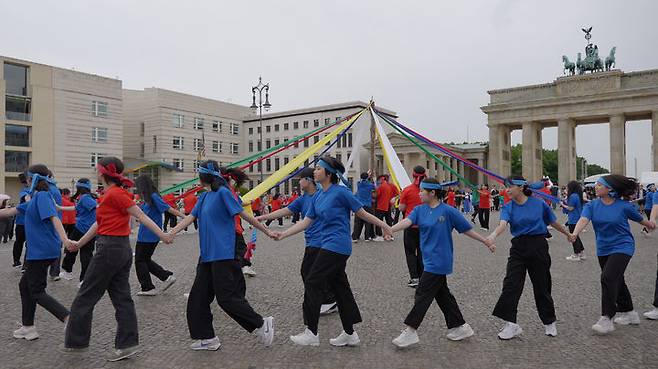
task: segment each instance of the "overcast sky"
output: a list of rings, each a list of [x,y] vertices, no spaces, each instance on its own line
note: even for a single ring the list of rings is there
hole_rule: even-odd
[[[367,100],[373,95],[378,105],[397,111],[402,121],[440,141],[466,141],[468,125],[471,140],[488,140],[486,117],[479,108],[489,102],[486,90],[549,82],[562,74],[562,54],[573,58],[586,46],[581,27],[593,25],[592,40],[606,56],[612,46],[617,46],[617,66],[625,72],[658,68],[658,50],[656,46],[658,1],[397,1],[324,0],[232,1],[156,1],[126,0],[98,1],[81,0],[49,1],[42,0],[0,4],[2,12],[0,54],[122,79],[125,88],[159,87],[249,105],[251,97],[250,89],[260,75],[271,84],[271,102],[275,111],[354,100]],[[627,137],[628,174],[632,176],[637,156],[639,172],[650,169],[650,124],[646,121],[629,123]],[[607,124],[577,128],[578,154],[607,167],[609,163]],[[556,128],[544,131],[544,147],[556,147]],[[512,137],[518,142],[520,133]]]

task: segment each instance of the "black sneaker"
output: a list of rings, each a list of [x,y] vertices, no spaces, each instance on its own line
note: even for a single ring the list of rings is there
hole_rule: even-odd
[[[409,280],[407,285],[409,286],[407,287],[415,288],[417,287],[419,283],[419,279],[417,278],[413,278]]]
[[[23,264],[19,261],[14,261],[12,267],[18,267],[22,265]]]

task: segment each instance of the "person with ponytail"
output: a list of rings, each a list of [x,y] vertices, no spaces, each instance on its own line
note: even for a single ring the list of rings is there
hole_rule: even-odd
[[[13,246],[13,267],[22,267],[21,259],[22,253],[26,238],[25,229],[25,216],[20,212],[18,212],[15,219],[15,233],[16,237]],[[29,199],[29,187],[27,184],[27,179],[25,173],[20,173],[18,176],[19,181],[23,186],[18,195],[19,199],[18,207]]]
[[[417,225],[413,225],[404,229],[403,238],[406,261],[410,278],[406,286],[414,288],[418,286],[420,277],[423,273],[423,262],[421,249],[420,232]],[[417,166],[413,168],[413,175],[414,181],[402,190],[399,203],[399,208],[404,213],[404,217],[407,218],[414,208],[422,203],[420,195],[421,189],[420,185],[427,176],[425,168],[421,166]]]
[[[545,335],[553,337],[557,335],[556,320],[554,304],[551,294],[552,283],[550,271],[551,261],[546,238],[547,226],[551,226],[569,238],[570,234],[564,226],[558,223],[555,214],[549,205],[541,199],[533,196],[526,180],[520,176],[511,176],[506,179],[504,183],[511,198],[510,202],[502,207],[500,214],[500,225],[487,237],[492,241],[509,226],[513,237],[501,294],[492,314],[506,323],[498,335],[501,340],[508,340],[520,335],[523,331],[517,323],[517,313],[519,300],[522,294],[527,273],[532,283],[535,300],[539,316],[545,327]]]
[[[129,240],[130,230],[130,216],[134,217],[143,225],[147,227],[166,243],[171,243],[173,237],[164,233],[133,201],[133,196],[125,189],[133,186],[133,182],[123,175],[124,166],[121,160],[115,157],[104,157],[98,161],[97,168],[98,183],[103,186],[104,191],[96,209],[96,220],[79,240],[67,248],[72,251],[91,246],[91,241],[96,237],[96,250],[86,271],[83,282],[71,306],[71,315],[65,330],[64,352],[77,352],[87,350],[90,341],[93,313],[95,307],[106,291],[114,307],[117,326],[115,341],[115,350],[107,357],[107,361],[116,361],[128,358],[139,352],[138,324],[129,281],[133,255]]]
[[[332,346],[354,346],[360,343],[359,337],[352,326],[362,321],[359,309],[353,296],[345,270],[347,262],[352,251],[352,242],[350,232],[350,216],[352,211],[358,217],[383,229],[386,239],[392,239],[389,225],[362,209],[363,205],[346,186],[338,185],[338,181],[348,183],[344,176],[345,168],[339,160],[330,156],[324,156],[318,160],[313,174],[315,182],[319,182],[322,189],[315,198],[302,220],[282,233],[275,233],[275,239],[280,240],[305,230],[313,224],[319,221],[321,232],[321,247],[312,265],[304,283],[304,292],[303,313],[306,329],[300,334],[290,337],[295,344],[315,346],[319,345],[318,325],[320,309],[325,297],[324,289],[328,286],[335,296],[343,328],[343,332],[338,337],[329,340]]]
[[[165,291],[175,283],[176,279],[171,271],[165,269],[153,260],[152,257],[160,241],[159,236],[151,231],[144,224],[140,224],[135,249],[135,271],[141,288],[137,295],[140,296],[154,296]],[[162,228],[163,220],[163,214],[168,213],[173,216],[183,218],[185,215],[164,201],[160,195],[152,179],[147,175],[141,175],[135,179],[136,192],[142,201],[140,208],[158,227]],[[163,283],[160,289],[156,290],[151,278],[151,273]]]
[[[80,240],[93,224],[96,220],[96,213],[97,203],[95,198],[91,191],[91,181],[87,178],[81,178],[75,183],[76,193],[70,198],[75,202],[76,220],[73,230],[71,232],[71,239],[75,241]],[[62,263],[63,270],[60,274],[64,279],[69,280],[73,279],[72,269],[77,255],[80,254],[80,259],[81,269],[79,278],[80,284],[84,280],[84,276],[92,258],[95,247],[95,236],[86,244],[81,246],[79,250],[74,251],[64,250],[64,257]]]
[[[247,245],[244,238],[244,229],[241,220],[240,215],[234,215],[235,229],[235,249],[236,257],[239,261],[241,268],[243,274],[250,277],[255,277],[257,274],[252,267],[251,259],[244,258],[247,251]],[[228,186],[236,200],[240,204],[242,204],[239,191],[240,187],[250,178],[241,169],[237,168],[226,168],[222,167],[219,171],[223,173],[224,178],[227,182]]]
[[[658,267],[657,269],[653,304],[653,309],[648,311],[643,314],[647,319],[654,320],[658,320]],[[656,220],[658,217],[658,192],[655,191],[655,186],[654,184],[652,195],[652,207],[649,216],[651,223],[656,224]]]
[[[486,239],[474,231],[472,226],[459,210],[443,202],[447,190],[457,182],[440,183],[432,178],[426,178],[419,184],[421,204],[417,205],[403,220],[392,227],[392,232],[409,229],[414,225],[418,226],[420,244],[424,267],[416,290],[413,307],[404,321],[405,328],[399,336],[393,340],[393,344],[399,347],[407,347],[419,342],[417,331],[423,320],[432,302],[436,301],[444,315],[448,330],[447,338],[453,341],[460,341],[475,334],[470,326],[465,322],[458,305],[447,284],[447,276],[453,272],[453,248],[452,231],[454,230],[482,243],[493,253],[496,247],[491,240]]]
[[[197,169],[201,185],[208,191],[200,195],[199,200],[191,214],[170,231],[171,236],[175,235],[198,219],[200,256],[196,269],[196,275],[187,302],[187,321],[190,335],[194,342],[189,346],[193,350],[218,350],[221,345],[213,327],[213,318],[211,310],[211,302],[216,299],[220,307],[224,311],[245,330],[256,335],[265,346],[271,346],[274,337],[273,316],[264,318],[255,312],[245,297],[246,284],[235,249],[236,236],[234,215],[238,215],[266,235],[271,236],[270,231],[253,217],[246,212],[228,187],[227,179],[229,171],[225,168],[221,168],[215,160],[209,160],[201,163]]]
[[[593,226],[596,238],[597,255],[601,271],[602,305],[601,316],[597,323],[592,326],[593,331],[598,334],[606,334],[615,330],[613,322],[622,325],[639,324],[639,314],[634,311],[632,298],[624,278],[624,273],[635,251],[635,243],[628,220],[636,221],[651,230],[655,229],[655,223],[644,219],[636,207],[627,200],[636,193],[638,184],[635,180],[621,175],[611,174],[600,177],[595,184],[595,191],[597,199],[586,204],[573,232],[573,239],[591,222]]]
[[[566,224],[570,232],[573,232],[578,221],[580,219],[583,205],[583,192],[581,184],[577,181],[570,181],[567,185],[567,197],[565,202],[561,202],[560,205],[567,214],[568,216]],[[566,258],[566,260],[573,261],[582,261],[587,259],[584,253],[584,247],[580,237],[576,237],[575,241],[572,244],[574,253]]]
[[[15,208],[7,208],[0,210],[0,218],[6,218],[22,214],[24,218],[27,243],[25,262],[25,271],[19,282],[22,310],[21,328],[13,332],[13,337],[17,339],[25,339],[29,341],[40,338],[35,326],[35,317],[37,304],[41,306],[66,325],[70,313],[60,302],[46,292],[48,276],[48,268],[60,258],[62,242],[67,247],[71,245],[61,221],[54,201],[50,193],[50,185],[55,184],[50,175],[50,171],[44,164],[36,164],[29,167],[25,174],[29,188],[30,200],[20,204]]]

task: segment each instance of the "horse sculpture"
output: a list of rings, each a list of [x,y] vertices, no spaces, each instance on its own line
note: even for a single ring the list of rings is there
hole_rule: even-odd
[[[583,75],[586,71],[590,71],[592,73],[604,70],[604,66],[603,61],[599,58],[597,53],[593,52],[583,60],[581,57],[581,53],[578,53],[578,57],[576,62],[576,66],[578,70],[578,74]]]
[[[616,66],[615,54],[616,52],[616,46],[611,49],[611,50],[608,57],[606,57],[605,62],[605,70],[608,71],[612,69],[612,67]]]
[[[562,59],[564,64],[564,67],[563,74],[570,75],[572,76],[575,75],[575,63],[571,62],[566,55],[563,55]]]

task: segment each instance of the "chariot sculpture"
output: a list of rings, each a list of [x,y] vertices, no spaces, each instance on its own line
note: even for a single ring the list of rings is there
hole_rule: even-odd
[[[605,63],[599,56],[598,46],[590,43],[592,26],[588,28],[583,28],[582,31],[585,32],[585,39],[587,40],[587,44],[585,48],[585,56],[583,60],[582,54],[578,53],[575,63],[569,60],[569,58],[564,54],[562,58],[564,66],[563,70],[563,74],[568,75],[575,75],[576,72],[581,75],[588,71],[592,73],[603,71],[608,71],[616,66],[615,59],[616,47],[612,47],[609,54],[605,59]]]

